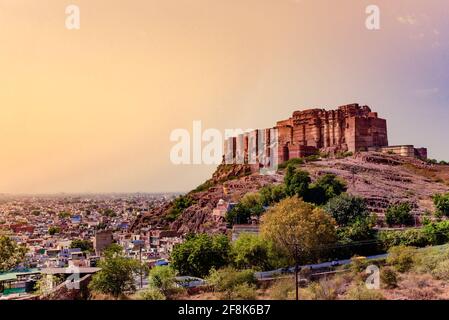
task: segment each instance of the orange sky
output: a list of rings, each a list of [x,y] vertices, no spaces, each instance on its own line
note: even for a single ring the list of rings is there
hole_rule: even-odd
[[[448,39],[449,4],[444,0],[422,1],[418,0],[376,1],[346,0],[333,1],[315,0],[132,0],[128,1],[116,0],[0,0],[0,192],[11,193],[181,191],[194,187],[206,179],[213,170],[213,166],[173,166],[169,159],[170,148],[169,133],[176,128],[191,129],[193,120],[201,120],[205,128],[250,128],[269,127],[298,109],[312,107],[331,107],[354,102],[369,105],[388,121],[390,144],[403,143],[429,147],[430,156],[449,160],[448,144],[441,138],[449,136],[448,119],[448,44],[442,39]],[[368,31],[365,27],[365,6],[377,3],[381,9],[381,31]],[[81,11],[81,30],[65,29],[65,6],[77,4]]]

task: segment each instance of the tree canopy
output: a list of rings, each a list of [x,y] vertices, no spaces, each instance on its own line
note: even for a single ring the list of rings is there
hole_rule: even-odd
[[[135,291],[135,284],[134,275],[141,271],[141,266],[139,261],[124,256],[121,250],[116,246],[104,251],[104,257],[99,262],[98,267],[102,269],[93,276],[89,286],[91,290],[105,294],[109,294],[116,298],[117,298],[126,293]]]
[[[308,261],[316,259],[321,253],[323,248],[336,242],[336,224],[334,219],[323,210],[296,197],[291,197],[283,200],[271,209],[262,217],[261,232],[263,237],[272,241],[281,250],[282,250],[295,260]],[[299,258],[296,250],[301,250]]]
[[[370,213],[367,208],[366,204],[363,198],[358,197],[349,195],[345,193],[328,200],[330,201],[323,207],[327,212],[333,216],[339,226],[346,226],[350,224],[360,218],[364,218],[369,217]]]
[[[0,236],[0,272],[5,272],[10,270],[14,268],[24,261],[25,256],[27,249],[23,246],[19,245],[13,240],[9,237],[5,236]]]
[[[209,274],[211,268],[219,268],[228,264],[230,257],[230,246],[229,239],[224,235],[215,235],[213,236],[205,234],[193,234],[188,236],[183,243],[175,245],[171,254],[171,262],[173,266],[181,275],[185,275],[203,277]]]

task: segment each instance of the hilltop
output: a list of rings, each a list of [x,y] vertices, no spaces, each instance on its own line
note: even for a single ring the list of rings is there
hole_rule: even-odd
[[[364,198],[370,210],[378,215],[379,225],[383,224],[384,214],[389,205],[401,202],[407,202],[411,204],[413,213],[418,219],[429,212],[434,212],[434,205],[431,197],[435,194],[449,192],[449,166],[433,164],[414,158],[376,152],[361,152],[351,156],[340,158],[331,158],[313,159],[297,166],[309,173],[312,180],[316,180],[319,176],[329,173],[333,173],[346,181],[349,193]],[[174,229],[181,233],[196,232],[221,233],[226,231],[226,224],[224,220],[213,216],[212,211],[217,205],[220,199],[237,202],[247,193],[257,191],[266,185],[282,183],[285,170],[281,169],[274,175],[261,175],[257,173],[251,173],[250,167],[245,165],[220,165],[211,178],[202,185],[187,194],[189,201],[185,209],[173,215],[173,202],[162,205],[139,217],[131,229],[136,230],[146,226]]]

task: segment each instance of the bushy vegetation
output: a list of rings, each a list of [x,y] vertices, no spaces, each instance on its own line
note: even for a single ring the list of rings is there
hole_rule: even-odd
[[[361,284],[353,286],[347,293],[346,296],[347,301],[348,300],[385,300],[385,298],[379,290],[372,289],[368,289],[365,284]]]
[[[212,180],[208,180],[206,181],[194,189],[192,192],[196,193],[198,192],[202,192],[207,190],[215,185],[213,181]]]
[[[330,199],[346,191],[346,183],[335,175],[333,174],[326,174],[322,176],[315,182],[311,184],[311,179],[307,171],[299,170],[290,165],[288,167],[284,178],[285,190],[287,196],[297,196],[301,198],[305,201],[319,205],[325,204]]]
[[[48,231],[49,235],[53,235],[57,234],[61,232],[61,228],[57,226],[52,226],[50,227],[49,227]]]
[[[75,239],[71,242],[70,247],[71,248],[78,248],[82,251],[86,253],[90,253],[94,252],[93,244],[92,241],[89,240]]]
[[[353,196],[344,193],[329,200],[329,201],[324,208],[327,212],[331,214],[336,221],[338,225],[342,226],[346,226],[360,219],[364,219],[369,217],[370,213],[367,208],[364,199],[359,197]]]
[[[393,268],[389,267],[385,267],[381,269],[380,278],[382,286],[387,289],[393,289],[397,287],[398,281],[398,275],[397,273]]]
[[[232,245],[232,254],[233,264],[240,269],[250,269],[262,271],[267,270],[271,270],[285,265],[287,262],[277,251],[272,243],[258,235],[250,234],[241,234],[237,240]]]
[[[386,219],[386,223],[390,226],[410,226],[414,224],[414,218],[411,212],[411,207],[409,203],[400,203],[398,204],[390,205],[387,209],[385,217]]]
[[[412,247],[402,246],[391,247],[388,253],[387,264],[393,266],[396,270],[400,272],[404,272],[408,271],[413,267],[416,256],[416,248]]]
[[[304,164],[304,160],[301,158],[292,158],[278,165],[279,170],[280,169],[284,169],[291,165],[295,167],[296,166],[300,166],[298,165]]]
[[[212,236],[205,234],[192,234],[187,236],[185,241],[183,243],[175,245],[171,254],[171,261],[173,268],[177,270],[180,275],[187,275],[201,277],[208,275],[210,270],[213,268],[217,269],[226,266],[231,261],[230,256],[231,248],[228,237],[224,235],[216,235]]]
[[[405,229],[407,230],[383,231],[378,232],[378,239],[382,242],[385,249],[395,246],[403,245],[408,246],[423,247],[430,244],[428,236],[424,233],[422,229]]]
[[[325,248],[335,243],[336,239],[335,220],[323,210],[303,201],[296,197],[291,197],[283,200],[267,212],[262,218],[261,229],[261,233],[264,238],[270,241],[283,253],[294,261],[299,262],[305,262],[314,261],[322,255]],[[299,248],[302,250],[300,256],[297,250]]]
[[[262,203],[262,196],[258,193],[247,193],[240,201],[237,205],[234,206],[231,210],[226,213],[226,220],[230,225],[235,223],[239,224],[243,224],[248,223],[250,218],[253,216],[259,216],[265,211],[264,207]]]
[[[262,205],[265,206],[270,206],[276,203],[277,203],[286,197],[286,192],[284,183],[279,185],[269,185],[262,187],[259,191],[261,197],[260,200]]]
[[[172,206],[164,218],[168,221],[172,222],[173,221],[174,221],[181,215],[183,211],[195,203],[195,202],[190,196],[186,195],[182,195],[173,200]]]
[[[25,255],[27,251],[26,246],[18,245],[14,240],[9,237],[5,236],[0,236],[0,272],[6,272],[16,267],[24,261]]]
[[[445,193],[447,194],[437,194],[433,196],[433,201],[435,206],[437,210],[436,215],[439,216],[449,216],[449,193]]]
[[[177,286],[175,281],[176,271],[168,266],[156,266],[151,269],[149,273],[149,279],[148,288],[140,294],[140,298],[144,300],[164,300],[172,298],[175,295],[180,293],[184,291],[181,287]]]
[[[220,293],[220,298],[226,300],[251,300],[256,298],[256,279],[252,270],[237,270],[231,267],[227,267],[219,270],[212,270],[207,280],[208,284],[212,286],[215,291]]]
[[[93,276],[91,282],[89,283],[89,287],[92,291],[113,296],[114,298],[118,298],[126,293],[132,293],[136,290],[134,276],[140,272],[143,272],[142,267],[137,260],[124,256],[122,248],[117,245],[112,245],[104,251],[104,257],[99,261],[98,266],[101,270]]]

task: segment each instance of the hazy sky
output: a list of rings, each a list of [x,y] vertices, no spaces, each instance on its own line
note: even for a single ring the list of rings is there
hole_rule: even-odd
[[[273,126],[277,120],[289,117],[294,110],[313,107],[331,107],[356,102],[369,105],[388,121],[389,144],[412,144],[429,147],[430,157],[449,160],[449,43],[449,4],[447,0],[327,0],[56,0],[0,0],[0,192],[7,193],[181,191],[191,189],[209,177],[215,166],[204,165],[176,166],[170,163],[170,132],[176,128],[191,129],[193,120],[202,120],[204,128],[260,128]],[[81,14],[81,30],[65,29],[65,7],[70,4],[79,5]],[[367,4],[377,4],[381,11],[381,30],[370,31],[365,28]]]

